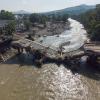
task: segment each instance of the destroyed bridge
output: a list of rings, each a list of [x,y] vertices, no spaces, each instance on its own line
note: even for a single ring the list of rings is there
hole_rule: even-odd
[[[34,51],[39,50],[43,55],[53,58],[63,58],[67,57],[72,58],[76,58],[81,57],[85,55],[90,56],[96,56],[97,58],[100,57],[100,45],[99,41],[98,43],[91,43],[93,42],[89,43],[86,43],[81,47],[77,50],[76,50],[69,52],[65,52],[63,53],[61,49],[56,50],[50,47],[45,46],[42,44],[38,42],[27,39],[21,39],[17,41],[14,41],[12,44],[12,46],[19,51],[18,52],[18,53],[22,53],[24,49],[25,50],[29,52],[34,53]]]

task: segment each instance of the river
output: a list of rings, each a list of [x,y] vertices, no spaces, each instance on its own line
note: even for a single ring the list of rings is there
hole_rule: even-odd
[[[77,21],[70,18],[68,20],[70,23],[70,30],[67,30],[63,32],[63,33],[58,36],[59,35],[48,36],[39,38],[37,41],[40,42],[42,41],[42,45],[44,45],[52,48],[56,50],[59,49],[59,46],[66,43],[67,44],[69,45],[64,45],[63,48],[63,52],[68,52],[76,50],[80,48],[84,43],[85,40],[86,42],[87,37],[87,33],[82,24]]]
[[[29,57],[23,58],[25,59],[24,64],[22,67],[19,67],[19,58],[17,57],[13,57],[15,58],[10,59],[5,63],[4,64],[0,64],[0,100],[100,100],[100,71],[96,70],[95,71],[95,66],[87,66],[84,62],[84,58],[82,58],[80,67],[79,65],[73,65],[71,66],[76,66],[78,69],[75,71],[71,70],[71,69],[68,64],[64,65],[62,63],[59,67],[57,64],[53,63],[44,64],[41,68],[37,68],[37,67],[29,63],[30,59]],[[77,30],[84,33],[83,27],[80,23],[73,20],[75,23],[73,23],[73,26],[76,26],[74,27],[78,26],[78,29],[75,30]],[[79,39],[83,41],[83,34],[79,33],[82,35],[77,35],[82,39]],[[66,35],[66,33],[63,33],[63,36]],[[81,26],[80,28],[79,30],[79,26]],[[74,40],[78,38],[73,39]],[[83,42],[79,43],[80,44]]]

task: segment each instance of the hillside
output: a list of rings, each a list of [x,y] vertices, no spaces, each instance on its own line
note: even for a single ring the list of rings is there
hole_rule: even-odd
[[[46,14],[56,14],[61,13],[62,14],[66,14],[66,13],[70,15],[77,15],[85,12],[91,9],[94,9],[96,7],[94,6],[90,6],[83,4],[84,5],[74,6],[76,7],[71,7],[60,10],[53,11],[45,13]]]

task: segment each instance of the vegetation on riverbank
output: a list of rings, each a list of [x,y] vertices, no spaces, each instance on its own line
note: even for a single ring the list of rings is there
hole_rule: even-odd
[[[68,14],[59,14],[61,13],[57,14],[49,14],[51,15],[39,14],[33,13],[32,15],[31,13],[29,20],[30,18],[30,22],[35,23],[39,23],[44,24],[48,21],[53,21],[53,22],[57,21],[61,21],[66,22],[68,18]]]
[[[85,13],[81,14],[77,16],[73,16],[74,18],[74,19],[78,20],[84,25],[86,29],[89,34],[89,38],[90,36],[91,40],[96,41],[100,41],[100,4],[99,4],[95,6],[97,7],[96,8]]]
[[[1,23],[0,24],[1,24],[0,29],[0,34],[2,35],[6,34],[4,35],[12,35],[13,32],[15,32],[15,16],[10,12],[3,10],[1,10],[0,13],[0,19]]]

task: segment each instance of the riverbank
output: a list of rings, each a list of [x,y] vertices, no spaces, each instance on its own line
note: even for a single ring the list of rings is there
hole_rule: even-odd
[[[30,31],[23,32],[21,33],[19,32],[15,33],[14,37],[15,41],[17,37],[17,39],[20,38],[18,39],[23,38],[24,38],[28,36],[29,35],[31,35],[32,38],[37,39],[40,37],[45,35],[46,36],[58,35],[64,32],[65,31],[70,29],[70,22],[69,21],[65,22],[57,21],[59,22],[46,22],[46,23],[45,27],[43,24],[37,24],[30,28]]]
[[[42,29],[37,28],[39,27],[34,27],[33,30],[37,30],[35,33],[35,35],[40,37],[41,36],[47,35],[46,36],[58,35],[62,33],[66,30],[69,30],[70,28],[70,22],[69,21],[67,22],[63,23],[65,22],[48,22],[46,23],[46,27]]]

